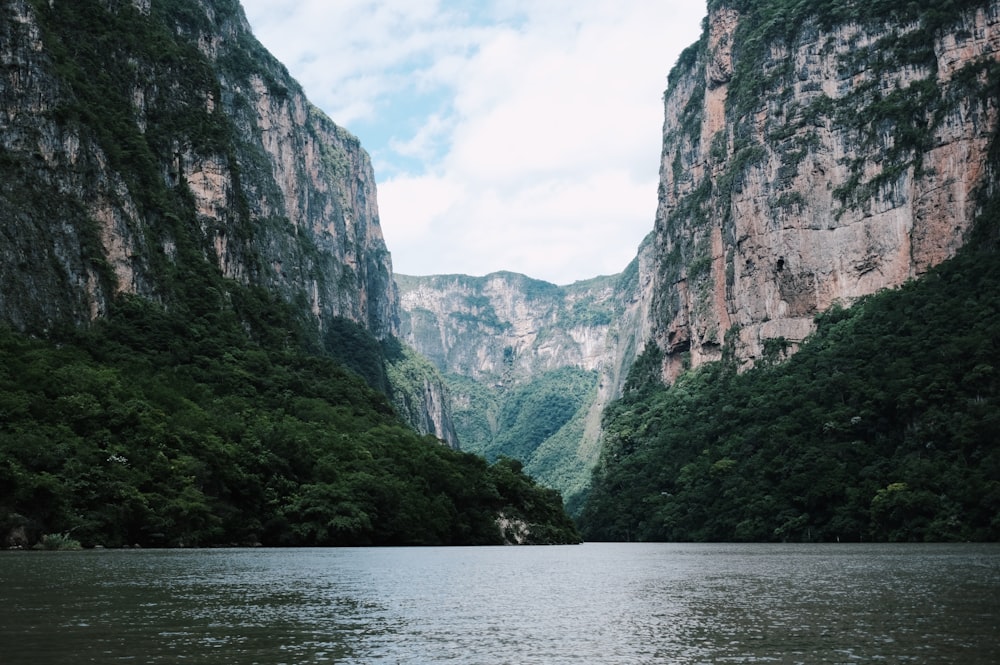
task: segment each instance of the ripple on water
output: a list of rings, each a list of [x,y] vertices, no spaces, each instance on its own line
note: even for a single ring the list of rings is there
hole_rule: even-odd
[[[4,665],[102,662],[185,663],[545,663],[786,663],[959,662],[971,665],[1000,662],[1000,548],[993,546],[788,546],[590,544],[579,547],[172,551],[53,553],[0,553],[0,583],[6,601],[0,609],[0,640]]]

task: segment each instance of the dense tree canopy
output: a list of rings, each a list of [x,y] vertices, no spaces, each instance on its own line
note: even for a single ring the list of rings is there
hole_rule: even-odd
[[[589,480],[590,464],[579,457],[578,448],[584,436],[585,419],[596,393],[598,373],[575,367],[562,367],[539,374],[511,387],[502,384],[484,385],[466,377],[455,375],[449,377],[452,393],[463,396],[454,409],[457,433],[463,448],[481,454],[490,460],[500,457],[510,457],[522,461],[528,473],[547,485],[560,489],[569,507],[574,504],[574,497],[582,491]]]

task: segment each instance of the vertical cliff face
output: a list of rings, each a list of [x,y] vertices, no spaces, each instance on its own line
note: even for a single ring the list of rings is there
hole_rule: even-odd
[[[541,372],[568,365],[594,370],[600,362],[612,315],[609,303],[613,288],[607,279],[592,289],[568,289],[513,273],[495,273],[482,278],[454,275],[423,277],[399,276],[403,314],[402,333],[439,367],[479,380],[516,381]],[[581,302],[586,299],[586,311],[578,318],[573,318],[573,304]]]
[[[0,164],[6,176],[0,186],[0,213],[4,250],[0,259],[0,315],[18,329],[42,330],[58,324],[85,322],[103,314],[117,294],[134,294],[166,302],[185,282],[185,273],[210,267],[243,286],[262,287],[312,315],[320,329],[334,316],[352,319],[380,338],[396,331],[398,302],[387,251],[380,230],[371,165],[358,141],[311,106],[294,80],[255,40],[236,0],[173,0],[169,2],[88,0],[73,3],[3,0],[0,6]]]
[[[625,274],[559,286],[512,273],[496,273],[482,277],[447,275],[421,277],[397,276],[401,292],[401,335],[441,370],[496,386],[520,384],[535,376],[567,366],[602,373],[614,394],[623,381],[622,374],[644,343],[648,332],[649,279],[645,269],[652,257],[644,250]]]
[[[654,339],[665,352],[663,375],[669,382],[685,368],[721,358],[725,345],[745,364],[769,353],[791,350],[814,329],[814,316],[832,305],[904,283],[951,256],[962,246],[977,209],[977,192],[994,187],[996,175],[987,170],[986,150],[997,129],[1000,46],[1000,2],[954,2],[944,14],[902,3],[898,10],[878,12],[862,5],[829,9],[779,2],[752,3],[724,0],[711,3],[703,39],[684,53],[673,72],[665,99],[664,145],[655,233]]]

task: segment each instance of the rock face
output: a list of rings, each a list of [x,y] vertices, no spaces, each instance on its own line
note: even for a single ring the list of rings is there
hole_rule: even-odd
[[[440,368],[479,380],[522,380],[532,375],[563,366],[576,366],[589,370],[596,369],[602,364],[608,332],[613,316],[614,280],[596,280],[583,286],[561,287],[513,273],[495,273],[482,278],[454,275],[423,277],[396,276],[401,289],[402,331],[405,338]]]
[[[961,248],[975,214],[979,189],[994,187],[997,174],[986,172],[986,149],[997,128],[997,64],[1000,59],[1000,2],[958,3],[968,8],[946,20],[913,4],[893,20],[871,16],[859,5],[851,21],[800,5],[778,22],[764,20],[778,3],[712,2],[702,41],[685,51],[671,75],[665,99],[664,145],[655,233],[653,337],[665,354],[663,376],[668,383],[687,367],[722,358],[724,344],[747,366],[775,347],[790,350],[813,330],[813,316],[832,306],[914,279]]]
[[[199,254],[225,276],[245,286],[262,287],[309,312],[321,328],[333,317],[348,317],[381,339],[396,332],[398,300],[378,217],[374,180],[369,158],[356,139],[312,107],[295,81],[255,40],[236,0],[191,0],[169,3],[98,1],[63,3],[5,0],[0,3],[0,163],[6,175],[0,189],[3,252],[0,256],[0,318],[20,330],[44,330],[59,324],[82,323],[102,315],[116,296],[123,293],[163,300],[185,252]]]
[[[391,388],[392,398],[398,413],[419,432],[432,434],[450,447],[456,449],[460,447],[452,415],[452,405],[447,385],[439,370],[410,347],[403,345],[393,339],[389,344],[394,350],[388,354],[387,373]]]
[[[506,454],[523,459],[526,471],[570,497],[582,488],[599,453],[600,416],[606,404],[619,395],[627,370],[648,339],[649,308],[651,291],[651,245],[645,242],[637,258],[623,274],[560,286],[511,273],[497,273],[481,277],[458,275],[415,277],[397,275],[401,298],[401,335],[406,342],[429,359],[448,379],[460,443],[466,449],[490,455]],[[575,407],[570,423],[561,421],[525,448],[514,449],[529,433],[508,442],[503,414],[505,401],[552,399],[540,395],[540,383],[547,379],[546,389],[558,391],[559,371],[568,367],[584,371],[574,376],[590,383],[586,394]],[[470,412],[476,412],[480,427],[461,426]],[[570,428],[574,435],[559,440]],[[520,404],[519,409],[526,412],[530,405]]]
[[[385,343],[398,333],[398,295],[380,226],[372,166],[359,141],[312,106],[288,72],[256,41],[237,0],[175,0],[171,2],[90,0],[68,3],[37,0],[1,0],[0,5],[0,269],[0,324],[38,334],[60,326],[84,324],[106,314],[116,297],[131,294],[163,303],[225,300],[228,295],[191,293],[192,275],[212,271],[239,288],[260,289],[287,302],[327,340],[336,320],[347,319]],[[456,445],[441,378],[431,372],[389,391],[414,428]]]

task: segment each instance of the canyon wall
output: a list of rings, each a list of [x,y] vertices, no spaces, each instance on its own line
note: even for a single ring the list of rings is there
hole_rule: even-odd
[[[600,418],[606,404],[620,395],[628,369],[649,338],[652,258],[648,241],[640,248],[638,257],[622,274],[559,286],[512,273],[496,273],[481,277],[450,275],[419,277],[397,275],[401,296],[401,335],[406,342],[430,360],[446,376],[459,440],[462,448],[492,457],[506,455],[522,459],[529,474],[560,490],[568,500],[583,489],[599,453]]]
[[[702,40],[684,52],[672,73],[665,99],[664,142],[654,244],[656,261],[652,315],[655,341],[664,352],[663,377],[669,383],[686,368],[721,359],[725,346],[746,367],[765,355],[789,353],[814,330],[814,316],[835,304],[847,305],[862,296],[907,282],[955,254],[964,242],[977,211],[978,193],[995,186],[996,175],[985,168],[988,146],[997,129],[996,69],[1000,54],[1000,2],[958,3],[964,9],[945,15],[911,5],[877,15],[861,6],[836,9],[794,7],[787,3],[750,3],[724,0],[711,2]]]
[[[398,295],[380,225],[372,163],[357,139],[310,104],[297,82],[255,39],[237,0],[175,0],[171,2],[92,0],[70,3],[35,0],[1,0],[0,11],[0,323],[34,335],[87,324],[108,314],[117,298],[137,297],[189,312],[194,326],[199,312],[229,307],[237,290],[284,301],[323,344],[339,344],[337,320],[347,319],[385,343],[398,334]],[[414,366],[388,373],[412,378],[406,385],[386,387],[402,413],[417,429],[455,445],[442,381],[433,371],[414,380]]]
[[[375,183],[369,158],[356,139],[313,107],[287,71],[254,40],[240,4],[234,0],[169,3],[94,1],[73,4],[6,0],[0,3],[0,161],[6,175],[0,189],[4,250],[0,259],[0,316],[16,329],[44,330],[63,323],[84,323],[107,312],[109,303],[121,293],[166,300],[183,251],[199,254],[226,277],[245,286],[262,287],[303,308],[321,328],[332,316],[352,319],[380,338],[396,332],[398,303],[376,205]]]

